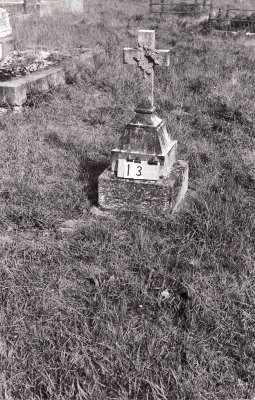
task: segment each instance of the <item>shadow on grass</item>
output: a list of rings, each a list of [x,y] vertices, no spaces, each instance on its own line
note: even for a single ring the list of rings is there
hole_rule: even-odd
[[[85,189],[88,199],[93,205],[98,206],[98,178],[101,174],[109,165],[109,161],[96,160],[92,159],[87,156],[81,156],[80,168],[81,172],[79,177],[81,181],[86,181],[87,185]]]
[[[71,141],[63,142],[55,132],[51,132],[45,139],[45,142],[49,144],[52,147],[57,147],[62,149],[76,154],[80,159],[80,170],[78,178],[80,181],[84,182],[84,191],[87,195],[88,199],[93,205],[98,206],[98,178],[101,173],[109,166],[109,161],[105,160],[96,160],[89,157],[86,153],[82,155],[82,150],[77,148]]]

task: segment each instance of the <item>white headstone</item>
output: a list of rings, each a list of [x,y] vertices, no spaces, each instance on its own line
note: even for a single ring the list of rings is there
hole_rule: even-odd
[[[10,25],[9,19],[7,11],[3,8],[0,8],[0,38],[3,38],[8,36],[12,34],[12,29]]]
[[[83,13],[83,0],[65,0],[65,7],[67,11],[74,13]]]

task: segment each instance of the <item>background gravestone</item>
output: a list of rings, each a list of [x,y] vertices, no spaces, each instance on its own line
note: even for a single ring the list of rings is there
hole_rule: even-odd
[[[82,13],[83,11],[83,0],[45,0],[43,1],[39,1],[36,3],[36,7],[38,12],[41,17],[46,15],[51,15],[55,12],[57,11],[61,11],[75,13]]]
[[[83,11],[83,0],[65,0],[65,7],[67,11],[74,13],[82,13]]]
[[[9,19],[7,11],[3,8],[0,8],[0,61],[2,61],[13,48],[13,42],[12,29],[10,25]]]

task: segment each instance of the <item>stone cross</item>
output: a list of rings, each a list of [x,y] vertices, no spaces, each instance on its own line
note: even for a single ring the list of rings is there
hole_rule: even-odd
[[[143,76],[142,89],[143,93],[139,103],[137,111],[144,112],[154,112],[154,68],[156,65],[161,66],[170,66],[170,50],[155,50],[155,30],[138,30],[138,45],[137,49],[129,48],[124,48],[123,53],[123,64],[137,65],[143,72]]]

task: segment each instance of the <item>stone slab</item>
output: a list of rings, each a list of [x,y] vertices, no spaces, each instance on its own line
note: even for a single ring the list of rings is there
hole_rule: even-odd
[[[65,83],[65,73],[62,66],[54,66],[48,67],[42,70],[37,71],[31,74],[18,78],[14,78],[4,82],[0,82],[0,103],[7,103],[13,105],[22,105],[26,101],[27,97],[27,93],[31,92],[31,90],[49,90],[50,87]]]
[[[39,90],[46,91],[55,86],[60,85],[65,83],[66,74],[72,66],[72,62],[74,65],[73,69],[75,74],[77,69],[77,65],[81,62],[87,62],[94,57],[94,53],[92,49],[84,49],[82,53],[78,57],[74,57],[74,59],[68,60],[56,65],[51,66],[22,77],[13,78],[4,82],[0,82],[0,103],[6,103],[12,105],[20,106],[27,100],[27,94],[33,90]]]
[[[155,217],[167,217],[177,210],[178,206],[184,198],[188,188],[188,162],[180,160],[178,160],[173,166],[169,175],[156,181],[152,181],[116,178],[116,173],[112,172],[109,166],[99,177],[98,189],[99,197],[99,206],[101,210],[118,211],[125,211],[138,213]]]
[[[171,168],[176,161],[177,145],[177,140],[171,142],[165,154],[158,156],[157,157],[159,161],[159,178],[169,174]],[[139,157],[141,161],[145,161],[149,158],[148,154],[142,154],[131,151],[121,150],[117,149],[113,149],[111,154],[112,164],[112,171],[117,171],[119,169],[119,165],[122,160],[124,161],[128,156],[132,156],[134,158]]]
[[[10,52],[14,49],[14,40],[13,36],[9,36],[1,38],[0,39],[0,61],[4,60],[5,58],[8,54]]]

